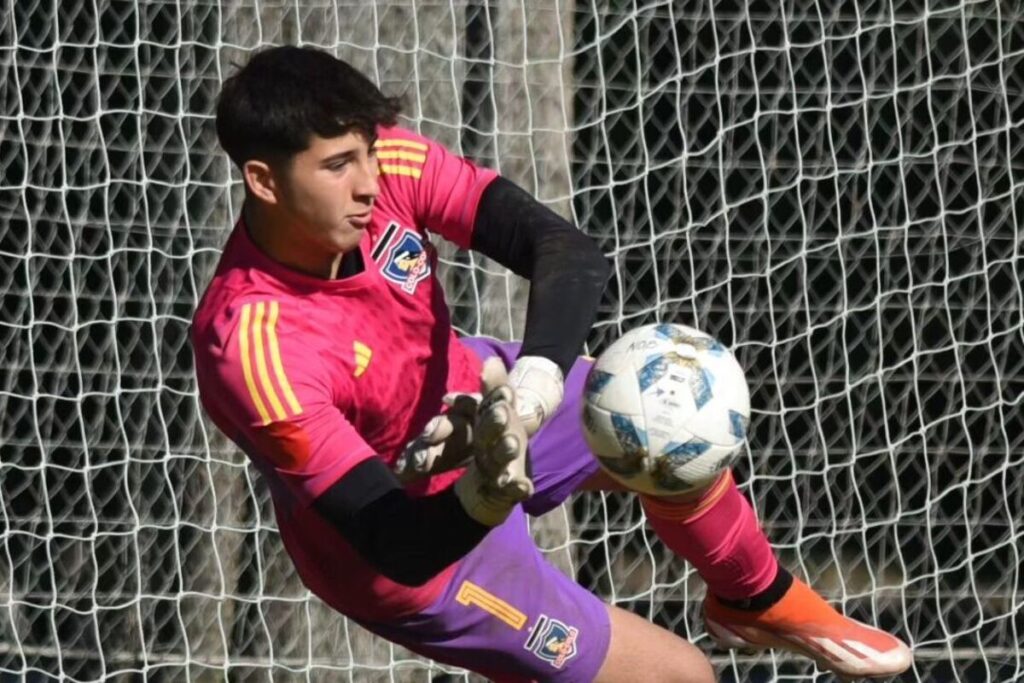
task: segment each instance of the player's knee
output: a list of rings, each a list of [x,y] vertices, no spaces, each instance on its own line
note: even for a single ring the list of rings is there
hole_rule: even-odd
[[[682,674],[680,678],[671,680],[675,681],[691,683],[715,683],[717,680],[715,673],[710,661],[700,652],[700,659],[690,663],[691,669]]]

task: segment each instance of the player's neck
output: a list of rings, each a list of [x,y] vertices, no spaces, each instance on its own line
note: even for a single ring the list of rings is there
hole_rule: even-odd
[[[324,279],[334,279],[338,277],[343,254],[326,254],[294,238],[281,225],[265,212],[253,206],[247,200],[243,205],[242,216],[244,225],[251,240],[266,255],[284,266],[301,273]]]

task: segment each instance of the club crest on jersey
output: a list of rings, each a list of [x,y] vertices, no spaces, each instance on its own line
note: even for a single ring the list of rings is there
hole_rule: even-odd
[[[524,647],[539,658],[547,662],[556,669],[560,669],[566,662],[577,654],[577,641],[579,633],[578,629],[542,614],[535,625],[531,629],[531,633]]]
[[[402,233],[389,249],[381,265],[381,273],[388,279],[400,285],[405,292],[410,294],[414,293],[419,282],[427,278],[431,271],[429,256],[421,238],[417,233],[404,228]]]

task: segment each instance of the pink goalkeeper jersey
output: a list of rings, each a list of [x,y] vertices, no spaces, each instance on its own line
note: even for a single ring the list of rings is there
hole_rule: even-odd
[[[192,331],[200,398],[216,425],[246,452],[270,486],[282,539],[305,584],[331,606],[353,617],[378,621],[416,612],[433,602],[458,565],[453,565],[423,586],[413,588],[394,583],[374,570],[310,504],[358,462],[377,455],[392,465],[403,448],[441,408],[445,392],[478,390],[480,360],[454,335],[442,289],[436,277],[437,252],[427,239],[428,230],[468,248],[480,195],[496,174],[453,155],[435,142],[399,128],[381,128],[377,144],[382,188],[361,246],[365,271],[345,279],[325,280],[302,274],[276,263],[255,246],[240,220],[227,242],[217,270],[195,313]],[[438,476],[409,491],[418,495],[446,488],[459,472]]]

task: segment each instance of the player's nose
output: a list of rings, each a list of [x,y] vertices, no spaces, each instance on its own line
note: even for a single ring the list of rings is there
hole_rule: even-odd
[[[380,191],[379,178],[379,174],[377,165],[372,159],[361,165],[360,172],[353,189],[356,195],[361,198],[374,198],[378,196]]]

